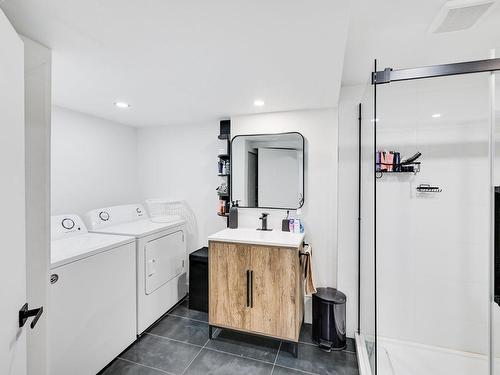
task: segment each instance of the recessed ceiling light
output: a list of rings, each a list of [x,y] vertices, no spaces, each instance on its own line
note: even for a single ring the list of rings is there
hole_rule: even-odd
[[[130,106],[131,105],[125,102],[115,102],[114,105],[119,108],[129,108]]]
[[[254,101],[254,106],[261,107],[259,106],[264,106],[264,104],[265,104],[263,100],[259,99],[258,99]]]
[[[441,116],[441,114],[439,113],[434,113],[436,114],[432,114],[432,118],[440,118]]]

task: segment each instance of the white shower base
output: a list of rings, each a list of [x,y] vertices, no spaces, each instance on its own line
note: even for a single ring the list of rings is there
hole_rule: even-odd
[[[488,357],[484,355],[453,350],[390,339],[378,338],[378,375],[487,375],[489,371],[489,366]],[[369,367],[364,366],[360,366],[360,375],[372,375]],[[366,360],[367,356],[365,351],[364,355]],[[363,346],[358,344],[358,349]]]

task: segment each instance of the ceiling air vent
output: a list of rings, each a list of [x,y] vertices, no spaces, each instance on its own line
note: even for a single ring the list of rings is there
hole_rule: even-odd
[[[445,3],[434,20],[430,28],[430,33],[440,33],[464,30],[473,26],[490,8],[494,4],[496,0],[450,0]]]

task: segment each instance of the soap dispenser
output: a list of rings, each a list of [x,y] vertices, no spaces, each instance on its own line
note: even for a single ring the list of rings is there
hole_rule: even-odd
[[[287,214],[285,219],[282,220],[282,231],[290,232],[290,223],[289,214],[289,210],[287,210]]]
[[[230,229],[234,229],[238,228],[238,200],[232,202],[232,207],[230,208],[229,215],[229,227]]]

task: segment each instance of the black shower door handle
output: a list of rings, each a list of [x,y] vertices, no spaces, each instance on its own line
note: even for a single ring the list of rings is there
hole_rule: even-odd
[[[497,185],[494,189],[494,276],[494,302],[500,306],[500,187]]]

